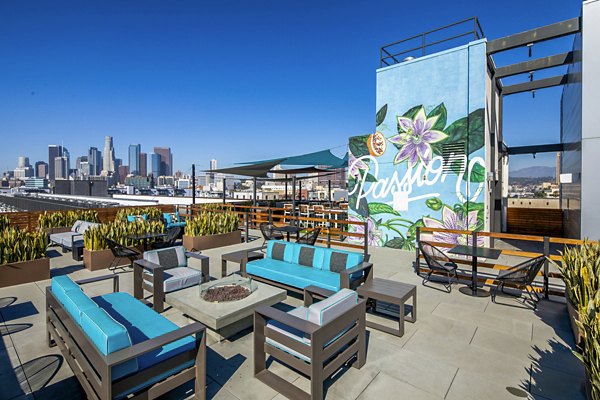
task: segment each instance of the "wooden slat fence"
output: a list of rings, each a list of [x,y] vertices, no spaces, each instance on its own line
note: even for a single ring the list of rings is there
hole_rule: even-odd
[[[563,237],[563,213],[561,209],[527,208],[507,207],[507,233],[517,233],[527,235],[532,235],[554,237]]]

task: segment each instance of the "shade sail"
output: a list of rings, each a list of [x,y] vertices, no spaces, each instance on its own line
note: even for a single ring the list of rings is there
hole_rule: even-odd
[[[267,177],[272,168],[280,164],[283,159],[277,159],[271,160],[265,162],[257,163],[245,166],[234,167],[217,169],[211,170],[204,170],[204,172],[216,173],[220,173],[245,176],[252,177]]]
[[[286,165],[299,166],[303,165],[308,166],[312,166],[319,165],[337,168],[341,168],[344,164],[344,160],[332,154],[330,150],[323,150],[321,151],[283,158],[277,163],[280,165]],[[237,164],[248,164],[248,166],[266,163],[275,161],[275,159],[270,160],[264,160],[251,162],[239,163]]]
[[[319,174],[324,173],[328,173],[333,172],[328,169],[322,169],[314,167],[303,167],[305,168],[285,169],[273,170],[269,171],[270,173],[284,175],[293,176],[291,175],[306,174],[308,173],[312,174],[316,173]]]

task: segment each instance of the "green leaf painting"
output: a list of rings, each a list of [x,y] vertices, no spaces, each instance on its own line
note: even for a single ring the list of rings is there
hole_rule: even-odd
[[[388,107],[386,103],[385,105],[380,108],[376,115],[376,127],[382,124],[387,114],[387,109]]]
[[[427,116],[429,118],[436,116],[438,117],[436,123],[432,126],[431,130],[443,131],[446,125],[447,119],[447,111],[445,106],[442,102],[441,104],[435,107]]]
[[[360,136],[357,136],[350,138],[349,145],[350,151],[355,158],[358,158],[369,154],[367,143],[368,135],[364,135]]]
[[[390,205],[384,203],[372,202],[368,204],[370,215],[381,214],[390,214],[399,215],[399,213],[393,209]]]
[[[443,205],[443,204],[440,198],[436,197],[428,199],[425,201],[427,207],[435,211],[437,211],[441,209]]]

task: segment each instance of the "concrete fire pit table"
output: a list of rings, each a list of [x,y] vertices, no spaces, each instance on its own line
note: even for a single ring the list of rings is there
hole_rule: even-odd
[[[248,297],[238,300],[223,302],[209,302],[202,299],[201,293],[204,289],[218,285],[229,285],[244,283],[247,279],[235,274],[227,277],[211,281],[201,285],[192,287],[166,294],[166,302],[193,320],[203,323],[207,328],[208,335],[217,340],[221,341],[243,330],[253,326],[253,317],[254,309],[261,305],[273,305],[285,300],[287,296],[286,290],[274,287],[260,282],[252,281],[253,291]]]

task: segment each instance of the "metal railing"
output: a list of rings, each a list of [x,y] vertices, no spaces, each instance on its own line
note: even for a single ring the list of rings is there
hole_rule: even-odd
[[[477,40],[485,37],[477,16],[466,19],[450,24],[385,45],[380,48],[380,67],[393,65],[402,62],[399,56],[405,55],[411,53],[421,56],[425,56],[429,47],[444,43],[467,36],[472,36],[473,40]],[[442,39],[431,41],[427,39],[434,33],[442,32],[447,31],[450,36]],[[419,41],[419,45],[414,46],[404,50],[402,46],[411,46],[412,41]],[[454,26],[459,29],[458,33],[449,33]],[[466,31],[462,30],[463,26]]]

